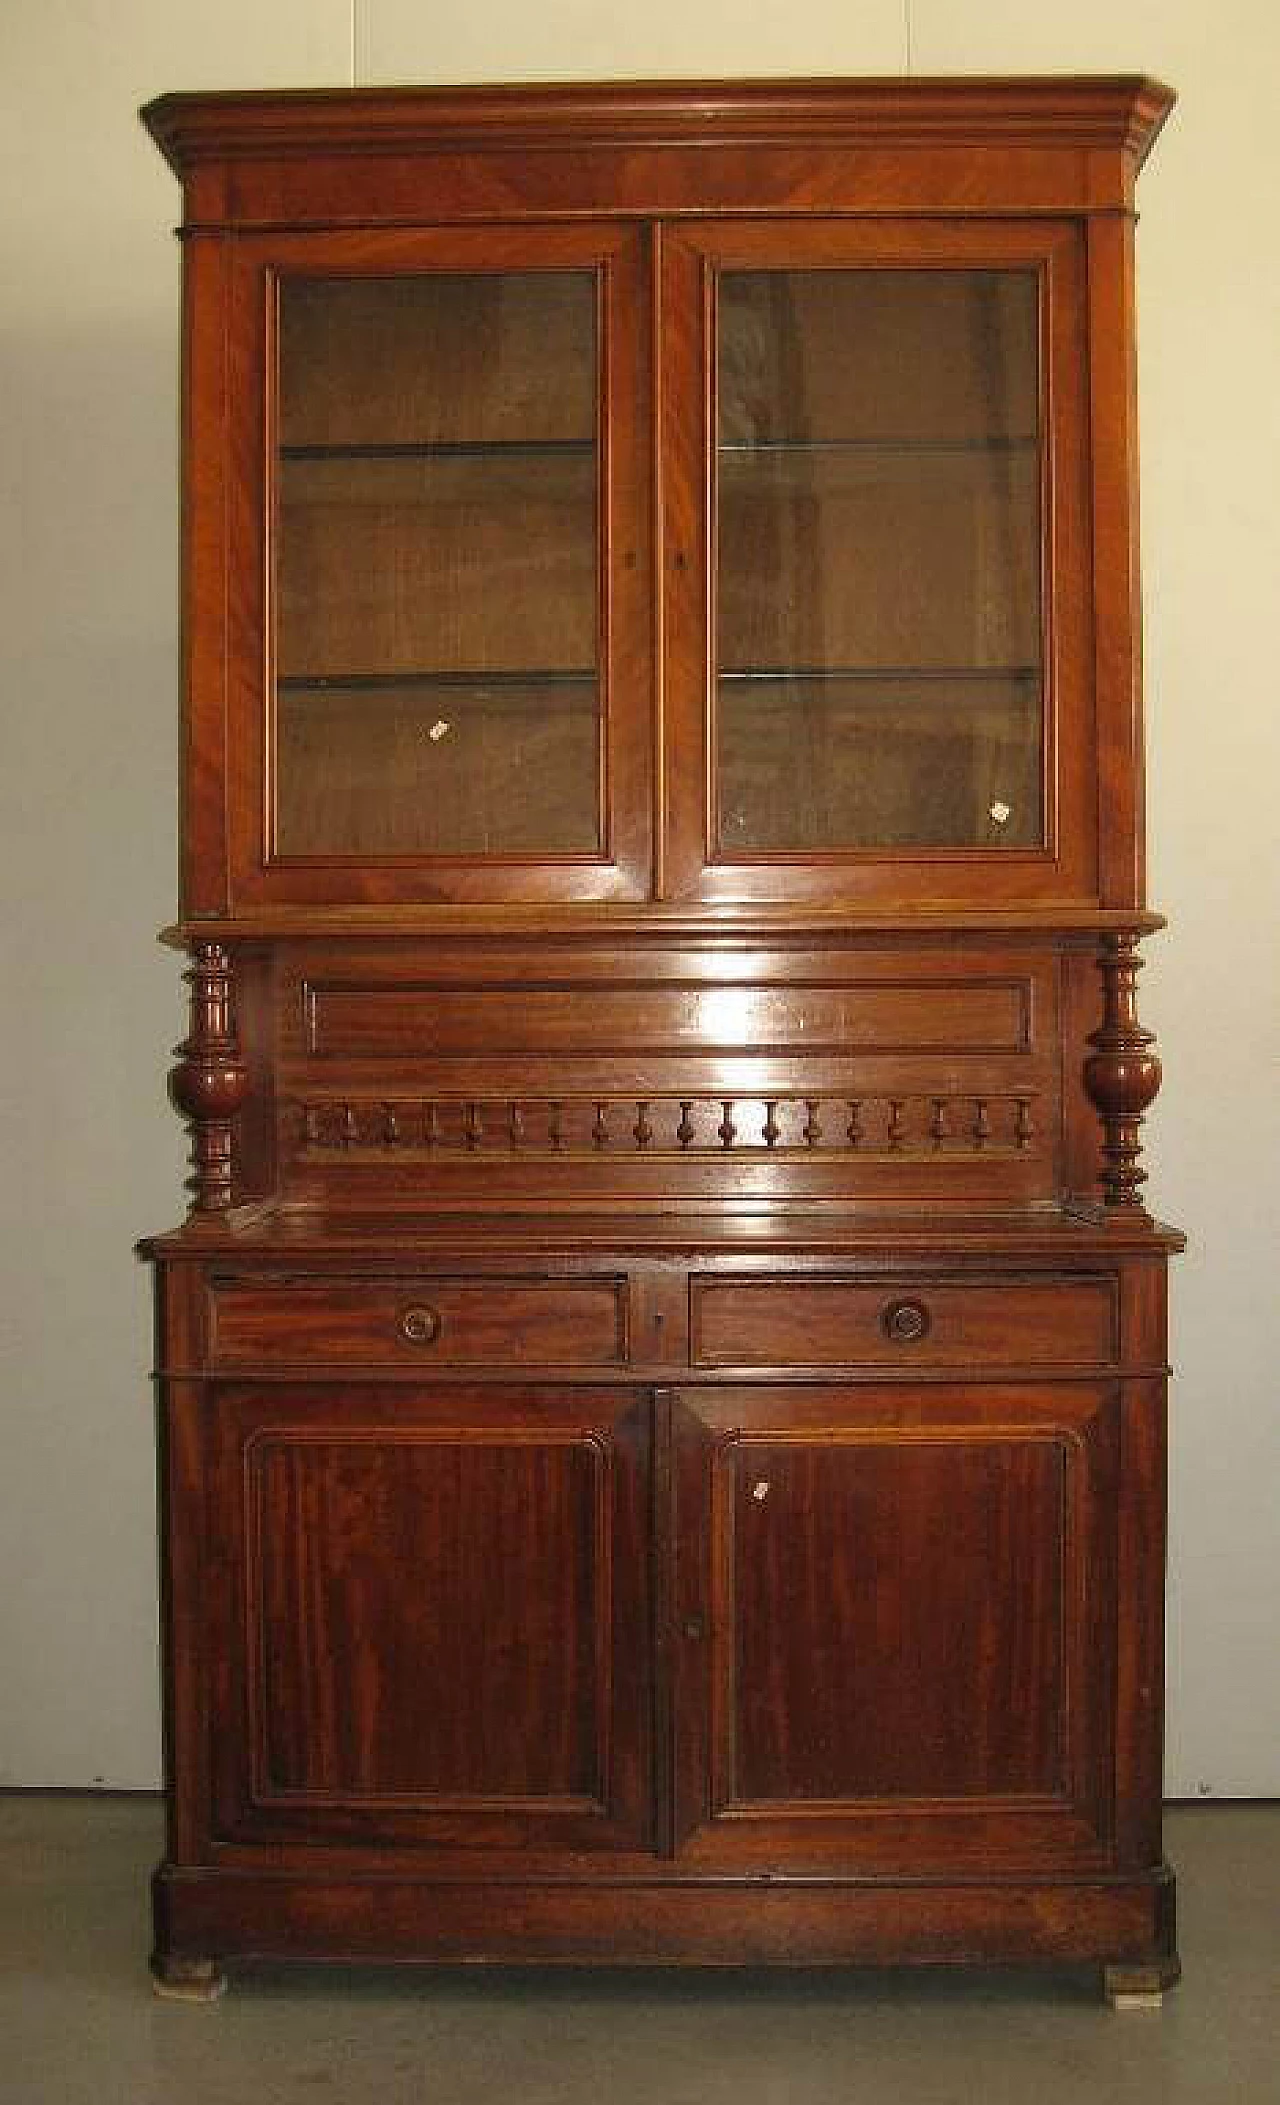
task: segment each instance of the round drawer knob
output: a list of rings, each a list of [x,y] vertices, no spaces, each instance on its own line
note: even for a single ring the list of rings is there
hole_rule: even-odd
[[[441,1329],[441,1318],[436,1310],[426,1305],[415,1305],[404,1309],[400,1315],[398,1327],[402,1338],[413,1345],[428,1345],[435,1341]]]
[[[893,1342],[902,1344],[918,1342],[927,1336],[930,1326],[930,1317],[924,1305],[916,1300],[898,1300],[887,1303],[881,1313],[881,1326],[886,1337]]]

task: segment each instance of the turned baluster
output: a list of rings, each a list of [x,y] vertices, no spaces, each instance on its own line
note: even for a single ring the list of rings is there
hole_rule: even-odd
[[[1141,1164],[1141,1123],[1161,1084],[1161,1064],[1152,1049],[1155,1035],[1138,1024],[1136,979],[1143,962],[1137,951],[1138,937],[1132,930],[1103,936],[1098,962],[1103,982],[1103,1019],[1087,1041],[1092,1050],[1084,1063],[1085,1089],[1100,1117],[1103,1131],[1101,1180],[1105,1207],[1110,1211],[1144,1215],[1139,1191],[1147,1176]]]
[[[241,1056],[235,1029],[232,968],[228,950],[218,943],[197,945],[191,967],[184,976],[190,988],[190,1020],[188,1037],[174,1049],[178,1059],[168,1078],[171,1099],[190,1125],[192,1173],[187,1182],[193,1214],[219,1213],[231,1207],[233,1194],[233,1124],[249,1095],[249,1071]]]

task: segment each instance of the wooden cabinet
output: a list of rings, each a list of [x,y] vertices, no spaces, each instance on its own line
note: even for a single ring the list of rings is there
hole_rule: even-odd
[[[1135,999],[1143,897],[1132,375],[1133,182],[1171,98],[1130,80],[794,84],[168,96],[145,117],[184,185],[185,427],[181,946],[190,953],[191,1023],[172,1081],[194,1141],[189,1219],[147,1246],[158,1274],[170,1834],[156,1882],[156,1979],[168,1991],[214,1992],[226,1961],[260,1956],[731,1961],[1097,1960],[1115,1993],[1159,1990],[1178,1970],[1159,1822],[1166,1260],[1180,1240],[1144,1209],[1139,1127],[1160,1075]]]

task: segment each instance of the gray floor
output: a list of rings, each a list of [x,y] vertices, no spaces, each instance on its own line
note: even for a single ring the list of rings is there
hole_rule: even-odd
[[[255,1970],[237,1977],[225,2002],[191,2009],[155,2002],[146,1977],[146,1877],[161,1836],[158,1806],[151,1799],[0,1795],[0,2101],[111,2105],[270,2105],[279,2100],[389,2105],[576,2105],[835,2105],[1049,2105],[1084,2099],[1096,2105],[1280,2102],[1280,1806],[1204,1806],[1171,1811],[1167,1845],[1179,1871],[1184,1981],[1158,2013],[1111,2014],[1098,2000],[1092,1977],[1066,1974],[625,1974]]]

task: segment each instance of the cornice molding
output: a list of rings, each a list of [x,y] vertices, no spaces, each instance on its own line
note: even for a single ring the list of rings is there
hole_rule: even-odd
[[[1171,90],[1142,76],[1050,76],[1006,79],[983,78],[534,84],[522,86],[176,93],[153,100],[139,113],[147,129],[180,177],[202,164],[260,156],[602,148],[773,145],[918,148],[997,146],[1122,149],[1141,165],[1175,100]]]

